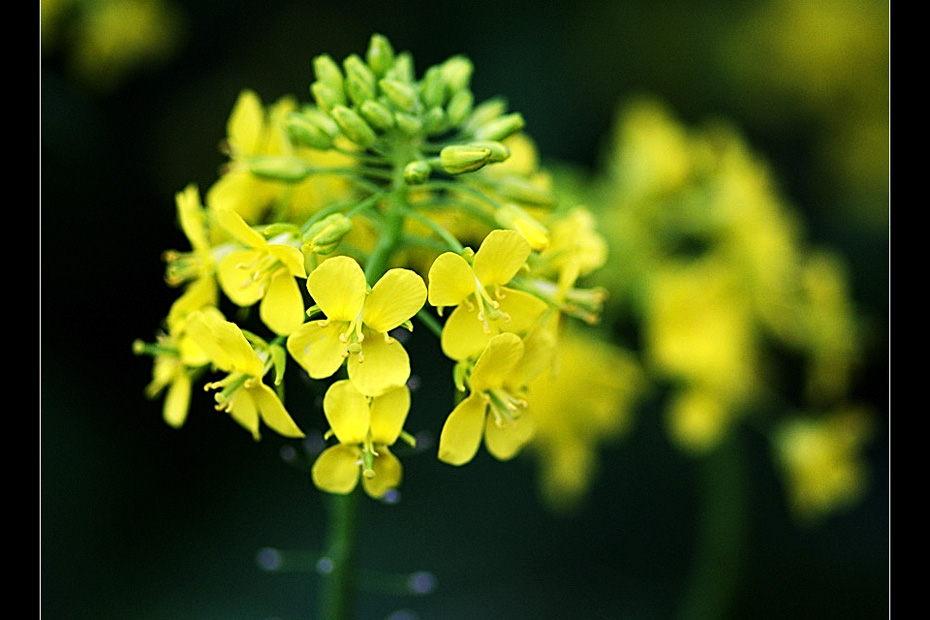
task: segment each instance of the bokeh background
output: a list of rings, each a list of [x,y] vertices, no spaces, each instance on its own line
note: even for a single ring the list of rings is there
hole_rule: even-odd
[[[264,571],[255,558],[266,547],[312,552],[323,544],[326,504],[304,473],[281,459],[289,445],[269,435],[260,444],[212,410],[208,395],[197,395],[186,428],[177,432],[162,422],[160,403],[142,398],[152,365],[130,351],[134,338],[151,339],[176,293],[163,285],[162,250],[187,247],[174,218],[173,195],[191,181],[208,188],[225,158],[217,149],[238,91],[251,87],[268,103],[287,93],[306,99],[313,57],[325,51],[337,59],[363,51],[372,32],[381,32],[424,67],[461,52],[474,60],[476,99],[502,94],[524,117],[544,159],[596,169],[621,102],[642,93],[662,99],[685,124],[720,118],[736,126],[756,154],[764,158],[813,242],[837,251],[848,264],[854,303],[871,328],[855,392],[875,413],[877,431],[867,448],[870,488],[859,503],[815,524],[800,525],[787,510],[781,481],[761,443],[748,436],[740,447],[738,565],[728,568],[726,601],[710,616],[688,615],[705,476],[735,474],[716,461],[693,458],[670,445],[658,416],[641,411],[630,433],[601,449],[601,470],[583,505],[570,514],[552,514],[540,500],[533,462],[498,463],[484,453],[462,470],[441,466],[428,450],[407,458],[401,501],[392,505],[364,502],[361,530],[363,563],[374,579],[359,599],[359,618],[452,619],[571,618],[870,619],[886,616],[888,605],[888,4],[871,0],[611,0],[600,2],[368,2],[153,0],[60,0],[41,2],[41,541],[41,609],[43,618],[193,619],[312,618],[319,581],[312,571]],[[427,596],[391,592],[381,573],[432,573],[437,587]],[[424,385],[448,380],[444,364],[427,361],[413,367]],[[416,403],[410,419],[432,404],[426,396]]]

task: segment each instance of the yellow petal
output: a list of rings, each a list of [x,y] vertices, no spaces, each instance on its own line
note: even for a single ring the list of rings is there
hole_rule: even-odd
[[[256,382],[247,388],[258,409],[262,421],[273,430],[282,436],[294,438],[301,438],[305,436],[289,414],[272,388],[262,382]]]
[[[500,387],[514,372],[524,353],[524,344],[520,337],[511,333],[503,333],[495,336],[490,339],[486,348],[476,362],[469,381],[470,389],[474,392],[479,392]]]
[[[347,494],[356,488],[360,474],[358,462],[361,454],[357,448],[340,444],[328,448],[318,457],[311,470],[311,475],[315,485],[322,490],[332,493],[341,494]]]
[[[228,209],[218,209],[216,212],[217,223],[229,234],[234,238],[245,245],[250,248],[256,249],[265,247],[267,243],[263,236],[249,226],[238,212]]]
[[[409,390],[405,385],[397,388],[393,388],[374,398],[371,404],[371,425],[372,441],[377,444],[390,445],[394,444],[401,432],[409,410],[411,400]]]
[[[399,487],[402,477],[402,466],[399,460],[385,447],[378,448],[378,454],[375,458],[373,467],[375,474],[372,478],[362,477],[363,487],[368,495],[376,499],[383,497],[388,491]]]
[[[268,289],[263,298],[259,309],[259,313],[262,320],[271,330],[280,335],[288,335],[303,324],[305,316],[304,302],[298,284],[292,275],[286,270],[280,269],[272,276]]]
[[[362,346],[363,361],[356,355],[350,355],[347,364],[348,376],[359,391],[368,396],[377,396],[389,389],[405,385],[410,375],[410,365],[408,355],[401,344],[396,341],[388,343],[381,334],[365,330],[365,339]]]
[[[238,97],[227,123],[227,137],[234,155],[239,156],[258,152],[262,138],[265,114],[261,101],[255,92],[250,90],[243,90]]]
[[[354,259],[344,256],[338,256],[326,260],[310,273],[307,280],[307,288],[314,301],[329,319],[340,321],[354,321],[362,310],[367,291],[367,283],[362,269]]]
[[[452,306],[457,306],[476,290],[475,275],[470,265],[458,254],[448,252],[437,257],[430,269],[428,275],[429,285],[428,300],[431,305],[439,307]]]
[[[306,277],[304,262],[304,256],[299,249],[292,246],[281,244],[268,244],[267,249],[277,260],[283,264],[292,276],[304,278]]]
[[[190,184],[182,192],[178,192],[175,196],[179,223],[193,249],[204,251],[209,249],[210,245],[206,235],[205,218],[197,185]]]
[[[217,367],[228,372],[241,372],[250,376],[259,377],[263,375],[264,364],[252,348],[238,326],[221,318],[219,314],[200,311],[190,314],[186,326],[186,333],[196,344],[202,348]]]
[[[343,444],[360,444],[366,441],[370,425],[370,416],[368,400],[347,380],[341,380],[333,383],[326,392],[323,402],[324,413],[337,439]]]
[[[444,425],[440,438],[438,456],[439,460],[454,465],[462,465],[470,461],[475,455],[480,445],[485,425],[486,407],[481,397],[473,394],[464,400],[451,412]]]
[[[293,332],[287,339],[287,348],[292,357],[306,370],[311,378],[320,379],[332,376],[342,366],[347,345],[338,338],[346,327],[345,323],[320,321],[313,320],[304,324]]]
[[[374,286],[364,304],[363,322],[377,332],[386,333],[407,321],[421,309],[427,297],[426,287],[421,277],[411,270],[398,268],[387,271]]]
[[[475,255],[473,265],[474,272],[478,279],[484,286],[501,285],[508,283],[523,266],[530,255],[532,250],[525,238],[518,232],[510,230],[495,230],[490,232],[482,243]]]
[[[255,270],[254,266],[261,260],[262,254],[255,250],[238,250],[229,253],[221,260],[217,267],[217,276],[224,293],[237,305],[244,307],[251,306],[261,299],[265,291],[265,280],[254,278]]]
[[[189,408],[192,385],[190,377],[185,374],[179,374],[170,385],[165,395],[163,406],[163,418],[165,422],[174,428],[180,428],[184,423],[189,412]]]
[[[525,410],[519,418],[504,426],[499,426],[493,416],[487,416],[487,420],[484,439],[487,450],[496,458],[503,461],[509,460],[516,456],[520,451],[532,439],[534,430],[532,418]]]
[[[255,403],[249,391],[244,389],[239,389],[233,394],[228,411],[231,417],[244,428],[250,432],[256,441],[260,439],[259,426],[259,414]]]

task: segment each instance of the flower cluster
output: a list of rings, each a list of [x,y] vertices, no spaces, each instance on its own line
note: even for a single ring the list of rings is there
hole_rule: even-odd
[[[315,58],[310,102],[287,97],[266,107],[254,92],[244,90],[232,109],[223,146],[229,158],[218,180],[203,193],[191,185],[176,195],[177,215],[191,249],[166,252],[166,283],[181,290],[155,343],[136,342],[136,352],[153,355],[154,368],[148,396],[164,395],[164,419],[175,428],[185,424],[195,383],[215,392],[216,405],[259,440],[262,425],[287,438],[301,438],[317,412],[285,407],[295,372],[324,389],[322,408],[333,442],[319,454],[310,472],[315,485],[330,493],[349,493],[359,486],[378,499],[402,482],[402,469],[395,443],[416,443],[405,429],[412,406],[411,355],[404,343],[415,324],[424,326],[449,364],[449,408],[416,420],[417,425],[437,425],[439,461],[460,466],[474,459],[482,444],[496,459],[509,460],[534,441],[536,429],[558,429],[539,454],[551,454],[561,432],[575,454],[592,433],[571,430],[578,411],[546,387],[569,376],[581,392],[587,379],[605,394],[600,417],[623,416],[631,391],[615,382],[633,380],[606,367],[575,373],[576,358],[560,354],[569,329],[577,342],[579,327],[597,324],[605,297],[604,289],[582,287],[581,280],[606,262],[606,243],[585,206],[557,201],[550,176],[539,164],[521,114],[508,111],[500,98],[476,103],[470,88],[472,64],[457,55],[416,75],[410,54],[396,52],[384,36],[374,35],[363,57],[354,53],[338,63],[326,54]],[[599,342],[594,331],[580,338]],[[592,424],[590,417],[578,416],[581,425]],[[623,426],[601,420],[604,429]]]

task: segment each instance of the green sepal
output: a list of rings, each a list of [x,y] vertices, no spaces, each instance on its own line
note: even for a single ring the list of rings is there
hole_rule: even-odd
[[[468,145],[453,145],[443,148],[440,152],[440,164],[445,171],[451,174],[459,174],[476,171],[486,165],[489,161],[491,154],[491,150],[487,148],[475,147]]]
[[[299,182],[307,178],[312,171],[311,166],[302,159],[295,157],[281,157],[270,156],[266,157],[256,157],[248,160],[249,169],[252,174],[262,179],[294,183]]]
[[[376,140],[377,136],[371,126],[355,111],[343,105],[334,105],[330,112],[333,118],[339,126],[345,136],[362,148],[368,148],[372,146]]]
[[[275,344],[269,345],[269,351],[273,367],[275,372],[274,377],[274,384],[279,386],[282,382],[285,374],[287,359],[287,353],[285,349],[279,345]]]

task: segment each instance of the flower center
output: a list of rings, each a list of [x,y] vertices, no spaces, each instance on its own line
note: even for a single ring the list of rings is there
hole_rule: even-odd
[[[498,300],[501,296],[499,291],[493,297],[476,277],[475,282],[476,291],[475,296],[477,307],[477,319],[483,323],[483,328],[485,333],[491,333],[489,321],[503,320],[509,321],[511,316],[500,310],[500,303]]]

